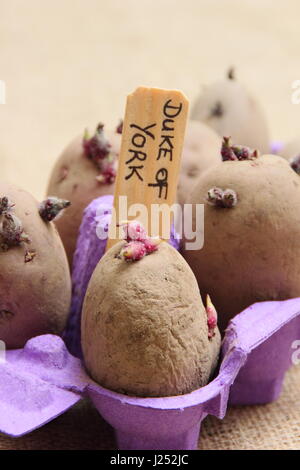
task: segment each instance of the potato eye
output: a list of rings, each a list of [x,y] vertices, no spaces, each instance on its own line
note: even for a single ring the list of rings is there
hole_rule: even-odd
[[[199,169],[196,167],[190,167],[187,172],[187,176],[190,177],[194,178],[194,177],[198,176],[199,172]]]

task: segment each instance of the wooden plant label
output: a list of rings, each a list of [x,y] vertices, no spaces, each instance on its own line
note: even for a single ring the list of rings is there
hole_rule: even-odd
[[[188,112],[188,99],[179,91],[140,87],[128,96],[122,134],[122,139],[114,197],[114,211],[109,232],[108,249],[121,238],[121,231],[117,229],[119,223],[125,219],[130,220],[139,220],[145,227],[149,235],[156,236],[161,236],[160,227],[155,234],[151,225],[151,205],[156,204],[166,204],[171,207],[175,201],[182,150]],[[147,212],[139,210],[137,204],[145,206]],[[127,204],[127,215],[123,204]]]

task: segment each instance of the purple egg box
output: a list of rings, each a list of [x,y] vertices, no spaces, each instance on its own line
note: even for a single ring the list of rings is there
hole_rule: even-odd
[[[180,396],[156,398],[145,398],[128,396],[105,389],[93,381],[85,371],[81,360],[71,355],[60,337],[52,335],[44,335],[29,340],[23,349],[7,351],[6,361],[0,364],[0,431],[14,437],[24,435],[43,425],[63,413],[81,399],[88,396],[104,419],[114,427],[119,449],[130,450],[165,450],[196,449],[202,420],[209,414],[222,419],[225,415],[228,403],[265,403],[276,399],[280,392],[284,376],[291,363],[293,340],[300,338],[300,324],[299,320],[300,298],[285,301],[256,303],[235,317],[230,323],[223,342],[219,371],[216,377],[207,385],[188,394]]]

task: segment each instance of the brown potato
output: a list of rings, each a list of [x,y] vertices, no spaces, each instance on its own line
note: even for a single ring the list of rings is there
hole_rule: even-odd
[[[4,341],[8,349],[23,347],[27,340],[37,335],[48,333],[61,334],[65,325],[69,309],[71,294],[71,285],[69,269],[64,248],[53,222],[46,222],[40,217],[38,203],[29,193],[10,184],[0,183],[0,198],[7,197],[14,205],[10,212],[15,220],[22,224],[24,231],[18,225],[14,239],[11,231],[7,246],[3,238],[5,219],[5,213],[0,214],[0,231],[1,238],[0,265],[0,339]],[[20,234],[23,241],[19,243],[17,241]]]
[[[195,100],[191,113],[191,118],[203,122],[213,128],[221,137],[230,135],[235,143],[247,146],[258,150],[262,153],[269,153],[270,145],[269,132],[265,116],[257,100],[250,95],[243,85],[238,82],[230,73],[226,79],[216,82],[204,88],[203,93]]]
[[[237,161],[226,161],[205,172],[200,178],[188,202],[195,204],[205,204],[204,233],[204,247],[199,251],[187,250],[183,243],[183,255],[195,274],[202,295],[209,293],[218,312],[220,329],[224,331],[230,319],[256,301],[271,300],[282,300],[300,296],[300,247],[299,243],[300,233],[300,178],[280,156],[266,155],[253,160]],[[238,202],[234,207],[226,208],[209,205],[206,200],[208,192],[212,187],[235,190]]]
[[[180,170],[178,187],[177,192],[177,200],[181,205],[185,202],[187,197],[190,193],[202,172],[213,165],[218,164],[221,160],[220,154],[221,144],[221,138],[211,128],[200,122],[194,121],[190,121],[187,126],[182,157],[181,169]]]
[[[83,134],[72,141],[62,153],[57,162],[51,175],[47,191],[47,195],[69,200],[72,206],[59,218],[55,222],[66,251],[70,266],[72,266],[72,261],[84,209],[92,200],[103,195],[114,193],[114,184],[108,184],[100,183],[96,178],[100,173],[100,171],[92,160],[88,159],[84,152],[83,143]],[[117,133],[104,130],[106,136],[111,145],[111,154],[116,157],[119,152],[121,135]]]
[[[139,396],[168,396],[188,393],[206,384],[216,366],[220,347],[220,336],[217,328],[212,338],[208,339],[207,315],[201,299],[195,277],[185,261],[179,253],[165,242],[161,243],[157,251],[137,261],[129,262],[117,257],[125,242],[119,242],[106,253],[97,266],[90,281],[84,303],[82,319],[82,344],[85,364],[90,375],[102,386],[122,393]]]

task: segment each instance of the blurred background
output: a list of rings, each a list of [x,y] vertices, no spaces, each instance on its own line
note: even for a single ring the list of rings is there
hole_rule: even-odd
[[[87,126],[92,130],[99,121],[105,122],[108,127],[115,126],[123,115],[126,95],[140,85],[182,89],[192,102],[203,85],[223,77],[229,66],[235,65],[237,77],[258,99],[266,111],[272,139],[285,141],[297,136],[299,129],[300,105],[291,104],[292,82],[300,78],[299,61],[300,40],[299,31],[300,2],[296,0],[186,0],[182,2],[169,0],[0,0],[0,79],[6,81],[6,105],[0,105],[0,148],[1,178],[17,183],[40,198],[44,195],[47,179],[55,160],[67,143]]]

